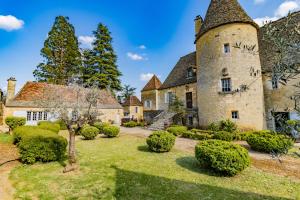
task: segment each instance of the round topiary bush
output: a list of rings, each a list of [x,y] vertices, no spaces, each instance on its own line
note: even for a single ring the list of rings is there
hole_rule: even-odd
[[[248,135],[246,140],[253,150],[261,152],[270,153],[287,153],[289,149],[293,146],[293,142],[291,138],[287,137],[287,136],[274,133],[262,132],[255,132],[249,135]]]
[[[213,140],[214,139],[220,140],[227,141],[229,142],[234,140],[234,136],[236,136],[232,133],[231,133],[224,131],[218,131],[220,132],[216,132],[213,136]]]
[[[156,152],[168,152],[171,150],[175,143],[176,137],[172,134],[168,132],[164,131],[155,131],[148,137],[146,141],[148,146],[149,150]]]
[[[5,117],[5,122],[8,127],[9,125],[9,130],[11,131],[20,126],[24,126],[26,123],[26,118],[24,117],[18,117],[10,116],[6,118]]]
[[[96,122],[92,125],[95,127],[99,130],[99,134],[103,134],[103,131],[104,127],[110,126],[111,124],[110,123],[102,122]]]
[[[171,133],[176,136],[180,136],[181,135],[185,132],[187,131],[187,127],[183,126],[172,126],[168,128],[167,131],[167,132]]]
[[[196,145],[195,150],[195,158],[199,161],[201,166],[211,169],[215,172],[221,175],[228,176],[233,176],[240,172],[246,168],[250,165],[250,158],[247,150],[239,145],[224,141],[218,140],[205,140],[207,141],[202,141]]]
[[[83,136],[85,140],[91,140],[96,139],[94,138],[98,135],[99,131],[96,127],[91,126],[87,125],[85,125],[80,132],[81,136]]]
[[[113,126],[105,126],[103,129],[103,134],[110,138],[115,137],[117,137],[119,135],[120,129],[119,127]]]

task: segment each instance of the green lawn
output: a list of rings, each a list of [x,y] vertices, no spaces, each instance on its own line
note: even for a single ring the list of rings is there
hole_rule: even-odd
[[[36,164],[31,166],[25,165],[16,168],[11,172],[10,177],[16,189],[16,198],[21,199],[115,199],[142,200],[153,199],[157,200],[162,199],[170,200],[176,199],[180,200],[207,199],[236,199],[240,200],[249,199],[296,199],[300,197],[300,180],[294,180],[290,178],[277,176],[272,174],[265,173],[252,167],[247,169],[241,174],[232,178],[217,177],[205,170],[199,168],[196,160],[193,155],[174,150],[170,153],[158,154],[148,152],[145,146],[145,139],[128,136],[112,139],[102,138],[92,141],[85,141],[81,140],[77,141],[78,160],[80,164],[80,170],[66,174],[62,174],[63,167],[60,163]]]
[[[12,135],[7,134],[5,133],[1,133],[0,131],[0,143],[12,143],[13,139]]]

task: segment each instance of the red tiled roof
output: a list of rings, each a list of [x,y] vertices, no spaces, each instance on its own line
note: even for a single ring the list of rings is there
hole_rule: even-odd
[[[124,103],[121,105],[126,106],[143,106],[143,103],[135,96],[132,96],[128,97]]]
[[[162,84],[161,82],[155,74],[145,86],[142,90],[142,92],[145,91],[154,90],[159,89]]]

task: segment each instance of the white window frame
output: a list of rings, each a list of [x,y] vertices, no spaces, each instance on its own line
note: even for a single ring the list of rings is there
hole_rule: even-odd
[[[231,78],[225,78],[221,79],[221,91],[224,92],[231,92],[232,90],[232,82]],[[226,82],[227,81],[229,82]]]
[[[32,121],[38,121],[38,112],[32,112]]]
[[[48,120],[48,114],[49,113],[45,112],[43,114],[43,120],[46,121]]]
[[[27,111],[27,118],[26,116],[27,121],[31,121],[32,119],[32,112],[31,111]]]
[[[152,106],[152,101],[150,100],[146,100],[145,103],[145,107],[147,108],[151,108]]]
[[[239,119],[239,111],[232,111],[231,113],[231,117],[234,121],[235,120]]]

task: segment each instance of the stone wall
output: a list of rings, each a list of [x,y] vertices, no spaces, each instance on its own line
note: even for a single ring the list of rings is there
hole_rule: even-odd
[[[158,90],[152,90],[150,91],[142,91],[141,96],[141,100],[144,106],[144,110],[147,111],[154,110],[158,110],[158,100],[157,102],[158,94]],[[151,106],[152,107],[148,108],[145,106],[145,101],[146,101],[149,100],[151,101]]]
[[[289,112],[290,114],[291,119],[299,119],[299,117],[296,111],[295,110],[295,101],[290,98],[291,97],[296,93],[299,92],[299,88],[295,87],[295,86],[298,82],[299,84],[300,76],[295,77],[295,79],[291,79],[287,84],[287,85],[278,84],[278,89],[273,89],[272,84],[271,75],[269,74],[264,74],[263,77],[264,90],[265,98],[265,107],[267,115],[267,125],[268,129],[275,130],[275,121],[271,113],[272,109],[275,112]]]
[[[196,46],[197,52],[197,76],[198,100],[199,120],[200,126],[206,126],[213,122],[225,119],[231,119],[232,111],[239,111],[239,119],[235,120],[238,125],[242,128],[249,129],[256,129],[260,130],[266,128],[263,89],[261,70],[261,66],[258,51],[258,46],[257,29],[249,24],[236,23],[221,26],[211,30],[203,35],[197,42]],[[231,78],[232,86],[233,90],[239,89],[241,85],[246,85],[250,88],[243,92],[221,93],[221,78]],[[224,53],[224,44],[229,44],[230,48],[230,53]]]

